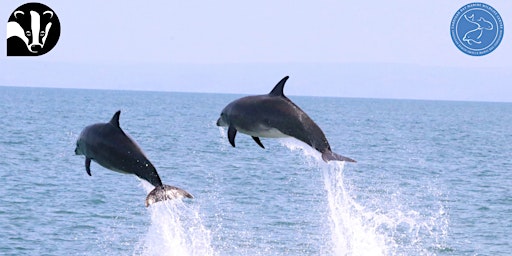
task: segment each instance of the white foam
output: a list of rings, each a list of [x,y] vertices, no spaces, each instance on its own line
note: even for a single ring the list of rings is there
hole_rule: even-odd
[[[156,255],[179,256],[186,256],[199,255],[203,256],[214,255],[214,251],[211,245],[211,232],[203,225],[201,217],[199,213],[199,207],[188,202],[184,202],[180,199],[157,202],[148,208],[151,218],[151,224],[146,235],[141,240],[137,246],[135,255]],[[142,181],[142,185],[148,193],[154,188],[149,183]]]
[[[388,249],[386,243],[386,236],[376,231],[376,227],[367,222],[368,219],[374,219],[379,217],[375,213],[369,212],[352,198],[343,181],[343,176],[344,162],[336,162],[337,164],[324,166],[323,170],[325,189],[327,193],[330,214],[329,219],[330,223],[333,255],[388,255]]]
[[[399,191],[394,194],[391,201],[386,200],[376,195],[366,195],[373,199],[371,204],[365,205],[357,201],[353,190],[344,179],[345,162],[332,161],[328,163],[322,161],[320,153],[300,141],[292,139],[282,139],[282,144],[293,151],[300,150],[305,156],[310,167],[318,169],[323,173],[324,183],[327,199],[328,217],[331,237],[329,254],[336,255],[405,255],[433,255],[432,249],[441,248],[447,235],[448,220],[443,205],[439,202],[439,210],[434,209],[426,215],[415,210],[402,201]]]
[[[289,138],[281,138],[277,140],[283,145],[292,151],[299,151],[307,157],[312,158],[317,161],[315,162],[322,161],[321,153],[316,150],[312,148],[307,144],[299,140],[292,137],[287,137]],[[309,164],[313,166],[313,163]]]
[[[327,200],[325,220],[329,223],[329,228],[325,232],[330,234],[330,241],[326,242],[327,249],[322,252],[329,255],[434,255],[436,248],[443,248],[443,240],[447,235],[448,220],[443,205],[439,202],[439,209],[434,209],[426,214],[420,210],[413,209],[401,200],[400,191],[393,195],[390,200],[384,200],[377,195],[367,194],[370,199],[371,203],[358,201],[352,185],[344,179],[345,162],[332,161],[326,164],[321,158],[320,153],[298,140],[288,139],[279,139],[280,143],[293,151],[299,151],[303,153],[307,164],[315,171],[323,173],[323,181]],[[139,242],[135,255],[217,255],[211,244],[211,232],[203,225],[198,205],[178,199],[160,202],[153,205],[148,209],[151,219],[151,224],[146,235]],[[148,194],[154,187],[142,180],[142,185]]]

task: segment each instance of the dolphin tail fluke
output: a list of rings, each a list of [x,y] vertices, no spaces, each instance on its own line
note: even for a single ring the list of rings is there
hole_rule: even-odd
[[[150,206],[152,204],[160,201],[176,199],[181,198],[194,198],[191,194],[184,190],[173,186],[165,185],[165,184],[162,186],[158,186],[153,189],[148,195],[145,202],[146,207]]]
[[[322,153],[322,158],[325,162],[332,161],[341,161],[352,162],[356,162],[356,161],[352,159],[335,153],[329,150],[327,151]]]

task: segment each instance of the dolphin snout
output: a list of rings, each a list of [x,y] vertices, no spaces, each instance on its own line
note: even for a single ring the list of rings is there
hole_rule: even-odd
[[[223,121],[221,117],[219,117],[216,123],[217,126],[226,126],[226,125]]]
[[[77,145],[74,152],[75,152],[75,155],[85,155],[78,144]]]

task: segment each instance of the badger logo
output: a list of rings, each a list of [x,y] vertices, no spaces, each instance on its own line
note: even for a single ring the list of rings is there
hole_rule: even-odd
[[[10,16],[7,25],[7,56],[39,56],[47,53],[56,45],[60,35],[60,23],[58,18],[54,11],[46,5],[38,3],[27,3],[17,8]]]

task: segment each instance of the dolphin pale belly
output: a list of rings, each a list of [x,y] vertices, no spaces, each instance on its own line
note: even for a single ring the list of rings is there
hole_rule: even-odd
[[[156,202],[170,199],[187,197],[188,198],[194,198],[191,194],[179,188],[163,184],[155,168],[145,155],[138,145],[120,128],[119,121],[120,111],[117,111],[108,123],[99,123],[88,126],[84,128],[79,137],[76,144],[75,154],[85,156],[85,166],[87,174],[91,176],[90,164],[91,160],[106,168],[120,173],[133,174],[155,186],[154,190],[149,193],[146,199],[146,207]]]
[[[217,121],[217,126],[223,126],[228,127],[228,138],[231,145],[235,148],[235,138],[237,131],[250,135],[259,146],[265,148],[258,137],[276,138],[285,137],[293,137],[306,143],[321,153],[323,161],[339,161],[356,162],[352,159],[332,152],[329,144],[323,132],[317,124],[302,110],[283,94],[283,89],[288,77],[287,75],[278,83],[269,94],[243,97],[230,103],[222,110],[220,118]]]

